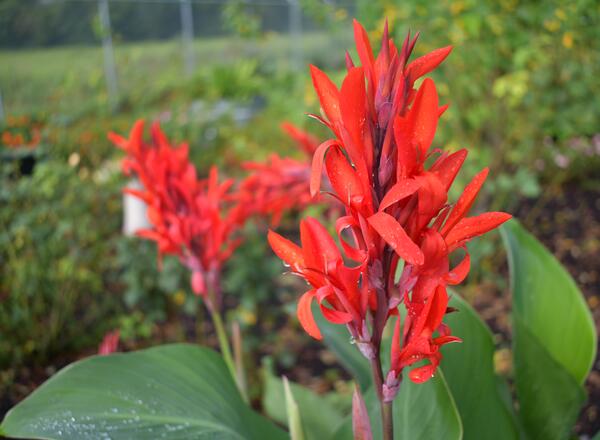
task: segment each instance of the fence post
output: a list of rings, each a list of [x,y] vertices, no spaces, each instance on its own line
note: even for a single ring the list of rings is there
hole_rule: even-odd
[[[102,38],[102,42],[104,59],[104,68],[109,98],[113,106],[118,102],[118,88],[117,75],[113,50],[110,19],[108,0],[98,0],[98,8]]]
[[[303,53],[302,30],[302,13],[299,1],[297,0],[287,0],[289,6],[288,11],[289,11],[288,15],[289,29],[292,46],[292,56],[291,65],[296,70],[301,69],[303,65]]]
[[[193,49],[193,43],[194,35],[192,6],[190,0],[180,0],[180,11],[182,31],[183,56],[184,60],[184,71],[187,77],[192,76],[195,66],[195,59]]]

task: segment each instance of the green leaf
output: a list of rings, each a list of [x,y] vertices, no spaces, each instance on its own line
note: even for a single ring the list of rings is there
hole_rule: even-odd
[[[585,393],[583,389],[566,370],[553,359],[517,315],[513,316],[515,383],[520,406],[519,415],[526,430],[533,439],[567,439],[576,420],[581,407],[585,400]]]
[[[394,439],[405,439],[423,440],[438,439],[458,440],[463,438],[463,427],[457,407],[446,382],[443,372],[439,368],[434,377],[424,384],[416,384],[408,379],[403,380],[400,392],[394,403],[393,409],[395,430]]]
[[[435,376],[424,384],[416,384],[407,379],[402,382],[400,391],[393,403],[394,431],[394,439],[401,440],[428,440],[432,439],[459,440],[463,438],[463,429],[459,414],[442,373],[439,369]],[[370,416],[374,439],[382,438],[382,432],[379,403],[372,388],[363,394]],[[344,440],[352,437],[352,423],[350,415],[336,431],[331,440]]]
[[[92,357],[72,364],[59,372],[8,413],[1,427],[6,436],[20,438],[62,439],[100,438],[123,439],[139,438],[222,439],[287,439],[286,434],[244,404],[221,357],[210,349],[184,344],[173,344],[131,353]]]
[[[502,234],[508,253],[513,295],[513,347],[516,389],[520,407],[519,416],[527,433],[533,438],[564,439],[568,437],[572,426],[585,399],[585,393],[582,384],[590,369],[596,352],[596,336],[592,318],[581,293],[568,273],[552,255],[530,234],[514,220],[502,227]]]
[[[508,255],[513,295],[513,313],[519,316],[530,331],[554,359],[568,371],[579,384],[583,384],[592,366],[596,353],[597,338],[592,317],[581,293],[572,278],[562,265],[530,234],[514,219],[501,229]]]
[[[295,383],[290,383],[290,389],[298,406],[307,440],[318,440],[330,437],[340,420],[344,418],[344,414],[336,408],[323,396],[317,394],[307,388]],[[263,371],[264,384],[263,407],[267,415],[276,421],[287,426],[289,422],[286,407],[285,391],[283,381],[272,374],[268,368],[264,366]]]
[[[498,378],[494,370],[493,358],[495,349],[492,336],[487,326],[480,318],[472,307],[454,292],[449,305],[459,310],[447,316],[445,320],[452,330],[452,334],[459,337],[464,341],[460,344],[450,344],[442,348],[443,358],[441,366],[450,389],[455,400],[463,423],[465,440],[482,438],[504,440],[515,439],[519,437],[517,426],[512,413],[507,407],[500,393],[497,384]]]

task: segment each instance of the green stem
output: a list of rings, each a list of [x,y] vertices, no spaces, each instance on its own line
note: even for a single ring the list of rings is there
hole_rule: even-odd
[[[239,387],[236,371],[228,338],[220,315],[218,312],[214,311],[212,307],[208,307],[217,335],[222,355],[232,377],[238,386]]]
[[[249,403],[248,395],[247,384],[243,360],[243,344],[239,322],[235,321],[232,324],[232,331],[233,351],[234,361],[236,369],[236,377],[239,389],[245,402]]]

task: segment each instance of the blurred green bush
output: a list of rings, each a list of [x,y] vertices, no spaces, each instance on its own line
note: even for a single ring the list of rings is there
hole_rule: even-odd
[[[119,228],[120,198],[113,182],[105,179],[101,169],[92,174],[84,175],[69,165],[53,161],[36,164],[32,177],[15,177],[14,171],[3,165],[0,198],[0,325],[0,368],[19,364],[25,360],[45,361],[49,355],[78,349],[95,344],[105,328],[105,318],[114,312],[119,299],[111,289],[115,273],[112,239]]]

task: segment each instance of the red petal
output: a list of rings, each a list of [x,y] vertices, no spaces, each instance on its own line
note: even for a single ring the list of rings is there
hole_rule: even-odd
[[[442,336],[432,339],[433,343],[439,346],[444,345],[450,343],[459,343],[463,342],[461,338],[454,336],[448,335],[444,335],[446,336]]]
[[[336,324],[346,324],[352,321],[352,315],[346,312],[331,309],[321,304],[320,308],[323,315],[329,322]]]
[[[460,263],[451,270],[446,277],[446,282],[450,285],[457,285],[463,282],[467,276],[470,270],[470,255],[467,253]]]
[[[448,190],[452,184],[461,167],[464,162],[468,152],[466,149],[462,149],[450,155],[437,161],[432,167],[430,171],[436,173],[445,186],[446,190]]]
[[[405,179],[400,181],[391,187],[385,195],[379,206],[379,211],[382,211],[397,202],[413,194],[418,190],[420,186],[419,182],[413,179]]]
[[[315,196],[319,191],[321,183],[322,175],[322,169],[325,156],[329,148],[334,145],[338,145],[338,142],[335,140],[329,140],[319,145],[315,152],[313,156],[311,172],[310,185],[310,191],[311,197],[315,197]]]
[[[390,370],[394,370],[396,371],[400,368],[399,363],[401,355],[401,336],[402,338],[401,329],[401,319],[399,315],[395,323],[391,346],[391,363]]]
[[[415,368],[409,372],[409,376],[411,380],[415,383],[420,384],[426,382],[433,377],[437,366],[430,364],[419,367]]]
[[[326,274],[330,268],[334,269],[337,262],[341,260],[341,255],[333,239],[325,228],[314,218],[308,217],[300,222],[300,232],[305,264],[307,268],[318,270]]]
[[[448,56],[452,49],[452,46],[449,46],[437,49],[423,56],[416,59],[407,66],[407,76],[410,76],[410,80],[414,82],[417,79],[433,70]]]
[[[372,440],[373,436],[369,417],[364,400],[356,384],[352,400],[352,414],[353,436],[354,440]]]
[[[362,66],[351,69],[343,82],[340,95],[340,101],[341,113],[345,129],[350,133],[350,142],[346,141],[344,143],[347,151],[352,162],[356,167],[359,174],[363,179],[368,178],[368,175],[365,162],[365,153],[363,145],[363,131],[366,118],[366,103],[365,80]]]
[[[148,204],[150,203],[152,199],[152,195],[149,193],[142,190],[138,190],[134,188],[129,188],[127,187],[123,189],[123,193],[132,195],[133,196],[140,199],[146,203]]]
[[[420,229],[429,224],[429,223],[440,211],[446,202],[447,200],[447,193],[443,184],[435,173],[426,172],[416,178],[420,183],[420,187],[418,191],[418,220],[417,227]]]
[[[191,280],[191,284],[193,292],[197,295],[203,295],[206,293],[206,289],[204,277],[200,271],[194,271],[192,274]]]
[[[328,153],[326,159],[326,167],[328,177],[333,188],[340,199],[348,206],[355,205],[354,201],[359,203],[364,200],[364,196],[361,182],[356,172],[339,148],[332,148]]]
[[[270,245],[275,254],[291,267],[297,271],[306,266],[305,265],[302,248],[273,231],[269,230],[267,239]]]
[[[297,127],[289,122],[286,121],[281,124],[281,128],[293,139],[300,145],[307,154],[312,155],[315,151],[319,144],[317,138],[310,134]]]
[[[451,212],[441,231],[441,235],[445,235],[467,214],[475,200],[481,188],[487,177],[489,170],[488,168],[484,168],[480,173],[476,175],[470,183],[466,187]]]
[[[317,340],[321,340],[322,336],[320,331],[314,319],[311,308],[311,304],[313,299],[315,295],[315,291],[311,290],[302,295],[298,303],[297,308],[297,316],[301,325],[308,334]]]
[[[412,140],[420,149],[422,153],[421,162],[425,160],[424,156],[431,144],[434,138],[438,121],[438,95],[433,80],[426,78],[423,82],[416,95],[414,103],[409,112],[407,124],[410,131],[409,135]]]
[[[397,179],[400,180],[405,179],[411,176],[416,165],[417,160],[416,147],[413,145],[407,125],[407,119],[399,116],[394,121],[394,136],[397,147],[397,158],[398,162],[397,173]]]
[[[340,109],[345,128],[349,131],[353,139],[357,144],[362,142],[362,129],[364,125],[366,117],[366,95],[364,74],[362,67],[351,68],[342,84],[340,95]]]
[[[339,92],[336,86],[325,73],[313,65],[310,65],[311,74],[314,87],[318,95],[322,109],[329,120],[334,126],[339,122],[341,117],[339,105]]]
[[[438,109],[438,118],[442,118],[441,117],[449,107],[449,104],[446,104],[442,106]]]
[[[458,247],[462,244],[462,243],[487,232],[497,227],[511,218],[511,215],[501,212],[489,212],[474,217],[470,217],[460,220],[452,230],[446,235],[445,239],[450,252]]]
[[[444,286],[438,286],[429,300],[432,303],[424,310],[428,310],[423,330],[427,331],[429,336],[439,327],[446,312],[448,301],[448,296]]]
[[[397,254],[411,264],[422,265],[424,260],[423,254],[419,248],[410,238],[399,223],[390,215],[384,212],[379,212],[368,218],[368,222],[387,243],[394,249]]]
[[[336,232],[338,235],[339,240],[347,256],[351,259],[358,261],[363,261],[366,256],[366,252],[360,248],[360,242],[357,248],[349,244],[344,238],[342,234],[344,230],[348,228],[352,228],[351,231],[356,234],[354,228],[358,229],[360,235],[360,230],[359,226],[354,217],[350,216],[345,216],[337,219],[336,222]],[[357,239],[357,234],[353,236]],[[364,240],[362,243],[364,244]]]
[[[367,33],[361,24],[355,19],[353,21],[354,31],[354,35],[356,46],[357,52],[361,61],[363,67],[367,70],[372,72],[374,61],[374,57],[373,53]]]

